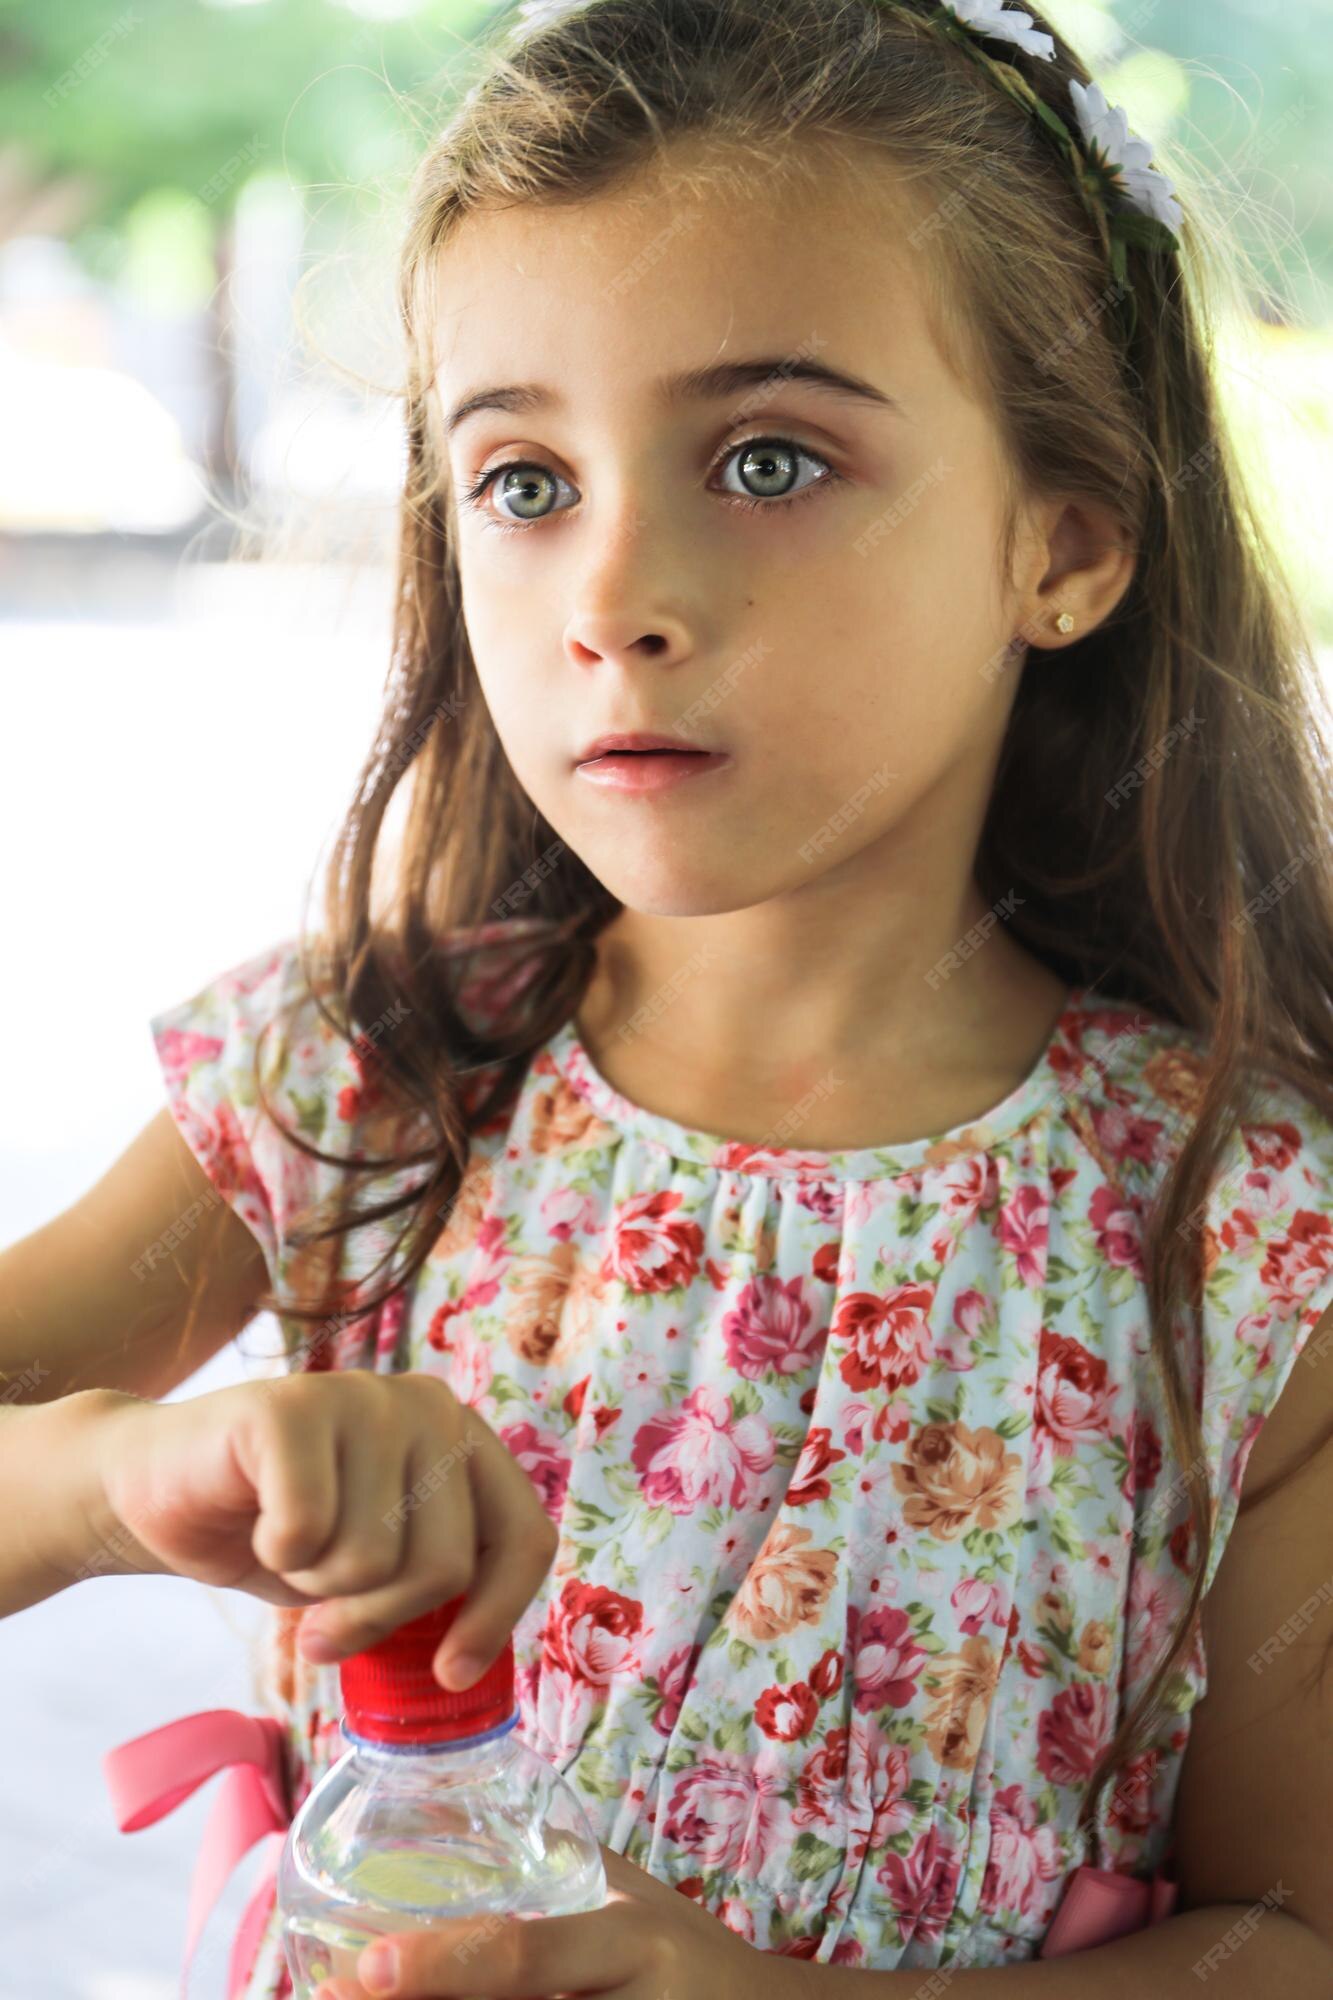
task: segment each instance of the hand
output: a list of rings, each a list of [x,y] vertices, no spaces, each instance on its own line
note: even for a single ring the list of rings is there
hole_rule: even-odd
[[[534,1919],[468,1916],[422,1930],[391,1933],[384,1940],[399,1952],[401,1969],[394,1983],[367,1985],[364,1977],[372,1946],[360,1955],[357,1979],[339,1978],[318,1985],[312,2000],[436,2000],[436,1996],[466,1996],[468,2000],[553,2000],[585,1994],[607,1995],[609,2000],[700,2000],[719,1993],[741,2000],[794,2000],[801,1971],[796,1960],[756,1950],[700,1905],[603,1845],[601,1851],[608,1882],[608,1901],[600,1910]]]
[[[180,1574],[290,1607],[346,1600],[301,1623],[301,1649],[312,1659],[312,1627],[331,1642],[319,1659],[332,1660],[362,1649],[448,1598],[468,1596],[436,1657],[435,1668],[465,1651],[479,1660],[478,1674],[497,1654],[552,1563],[559,1539],[531,1480],[502,1442],[438,1377],[414,1370],[388,1376],[361,1369],[244,1383],[168,1404],[108,1391],[89,1432],[101,1495],[95,1532],[120,1553],[121,1567]]]

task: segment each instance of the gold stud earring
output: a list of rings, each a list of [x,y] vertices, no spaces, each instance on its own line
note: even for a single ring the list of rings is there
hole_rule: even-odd
[[[1064,634],[1073,630],[1075,621],[1067,611],[1062,611],[1055,621],[1057,630]]]

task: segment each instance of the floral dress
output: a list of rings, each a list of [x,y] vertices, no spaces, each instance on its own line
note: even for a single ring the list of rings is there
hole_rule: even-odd
[[[1191,1561],[1188,1498],[1150,1351],[1141,1221],[1198,1104],[1202,1050],[1193,1033],[1131,1004],[1075,987],[1036,1067],[989,1115],[940,1137],[834,1153],[727,1141],[634,1106],[599,1076],[570,1021],[539,1048],[510,1103],[475,1135],[460,1193],[399,1319],[290,1328],[289,1370],[311,1365],[438,1372],[526,1468],[561,1539],[551,1570],[513,1631],[520,1736],[574,1785],[602,1842],[701,1903],[757,1948],[866,1969],[1002,1964],[1035,1957],[1068,1880],[1081,1863],[1145,1877],[1169,1860],[1173,1804],[1193,1706],[1207,1689],[1201,1638],[1173,1683],[1171,1720],[1106,1789],[1093,1827],[1075,1827],[1084,1782],[1182,1610]],[[1333,1294],[1333,1127],[1303,1094],[1268,1076],[1201,1211],[1206,1273],[1203,1347],[1181,1323],[1203,1428],[1215,1529],[1207,1585],[1226,1549],[1248,1451]],[[292,941],[232,970],[151,1022],[175,1119],[210,1179],[262,1244],[273,1283],[307,1288],[311,1272],[287,1232],[338,1176],[283,1141],[253,1098],[254,1037],[303,983]],[[306,1007],[284,1068],[267,1082],[285,1117],[332,1152],[376,1151],[374,1067]],[[299,1611],[273,1610],[255,1688],[285,1732],[294,1809],[342,1752],[338,1667],[307,1664],[292,1646]],[[461,935],[476,951],[461,1000],[476,1021],[523,977],[487,960],[493,926]],[[278,2000],[290,1991],[272,1916],[245,1989],[246,2000]],[[375,1225],[338,1240],[339,1271],[355,1280],[387,1247]]]

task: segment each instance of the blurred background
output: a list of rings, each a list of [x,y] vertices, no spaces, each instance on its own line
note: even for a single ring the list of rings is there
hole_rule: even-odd
[[[101,1175],[163,1101],[146,1020],[240,960],[289,935],[372,737],[387,657],[389,569],[400,464],[393,254],[403,186],[495,9],[441,0],[0,0],[0,837],[8,975],[0,985],[0,1245],[28,1234]],[[0,1623],[0,1673],[11,1725],[1,1784],[0,1873],[8,1888],[0,1993],[15,2000],[173,2000],[195,1853],[219,1780],[140,1834],[117,1833],[99,1766],[111,1746],[197,1708],[257,1706],[247,1651],[264,1606],[176,1579],[98,1578]],[[1252,0],[1057,0],[1045,14],[1081,48],[1109,96],[1154,143],[1180,146],[1218,179],[1254,266],[1250,298],[1218,333],[1223,386],[1243,452],[1304,605],[1325,677],[1333,677],[1333,565],[1328,562],[1333,420],[1333,37],[1317,31],[1318,9]],[[204,1937],[190,1991],[217,2000],[254,1863],[241,1864]],[[260,1321],[174,1395],[194,1395],[256,1372],[270,1336]]]

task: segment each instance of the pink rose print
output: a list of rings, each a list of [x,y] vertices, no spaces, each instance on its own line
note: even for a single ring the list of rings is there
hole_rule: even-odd
[[[1161,1576],[1143,1564],[1136,1564],[1131,1574],[1126,1609],[1126,1673],[1131,1682],[1141,1676],[1159,1650],[1178,1607],[1168,1595]]]
[[[913,1641],[908,1615],[897,1606],[886,1606],[862,1615],[852,1606],[848,1615],[849,1646],[856,1689],[853,1706],[860,1711],[876,1710],[887,1704],[901,1708],[911,1702],[917,1693],[916,1682],[927,1654]]]
[[[647,1506],[667,1505],[674,1514],[688,1514],[710,1505],[743,1510],[755,1505],[763,1492],[760,1476],[775,1462],[775,1443],[770,1429],[757,1414],[733,1420],[729,1398],[714,1385],[705,1383],[688,1395],[678,1410],[662,1412],[639,1428],[630,1454]]]
[[[1089,1221],[1095,1235],[1100,1253],[1113,1265],[1129,1269],[1139,1278],[1147,1278],[1142,1256],[1139,1218],[1135,1208],[1125,1205],[1110,1187],[1102,1186],[1095,1191],[1089,1206]]]
[[[927,1940],[937,1938],[952,1911],[962,1859],[957,1849],[945,1843],[934,1825],[922,1834],[906,1857],[891,1852],[876,1870],[876,1879],[884,1889],[901,1926],[904,1943],[917,1936]]]
[[[1025,1285],[1037,1287],[1044,1280],[1048,1242],[1049,1204],[1045,1191],[1031,1184],[1019,1187],[1010,1201],[1002,1206],[995,1227],[997,1238],[1016,1258],[1019,1275]]]
[[[606,1280],[619,1279],[631,1292],[656,1293],[689,1286],[699,1271],[703,1245],[702,1233],[697,1222],[673,1214],[681,1206],[683,1197],[672,1190],[628,1198],[616,1211],[611,1224],[608,1248],[602,1262],[600,1275]]]
[[[512,1455],[529,1475],[551,1520],[558,1524],[562,1512],[571,1469],[571,1461],[562,1449],[560,1440],[549,1431],[540,1431],[529,1421],[500,1428],[498,1434]]]
[[[995,1792],[990,1815],[990,1844],[979,1906],[992,1914],[1002,1912],[1034,1920],[1044,1908],[1040,1885],[1058,1879],[1064,1871],[1057,1828],[1051,1823],[1039,1824],[1035,1806],[1016,1783]]]
[[[1052,1783],[1060,1785],[1080,1785],[1088,1778],[1109,1734],[1110,1715],[1108,1691],[1104,1683],[1076,1682],[1057,1693],[1049,1707],[1038,1718],[1038,1767]]]
[[[1038,1430],[1049,1434],[1056,1455],[1069,1456],[1081,1439],[1109,1431],[1113,1388],[1108,1385],[1106,1361],[1092,1355],[1078,1340],[1041,1328],[1034,1420]]]
[[[927,1319],[934,1297],[934,1286],[912,1282],[895,1287],[884,1296],[863,1292],[850,1294],[839,1304],[833,1330],[835,1337],[848,1343],[849,1351],[841,1357],[840,1370],[844,1381],[854,1389],[893,1389],[916,1382],[931,1348]]]
[[[764,1734],[773,1740],[790,1742],[806,1736],[814,1723],[818,1710],[818,1699],[807,1683],[798,1682],[789,1687],[772,1686],[760,1694],[755,1705],[755,1720]]]
[[[220,1037],[202,1035],[196,1032],[168,1029],[160,1036],[157,1045],[161,1061],[171,1086],[177,1086],[185,1080],[191,1067],[198,1062],[212,1060],[220,1055],[225,1045]]]
[[[653,1719],[655,1728],[663,1735],[669,1737],[674,1729],[702,1647],[702,1643],[680,1647],[669,1655],[658,1672],[656,1685],[662,1701]]]
[[[983,1582],[977,1579],[963,1578],[952,1589],[950,1603],[954,1609],[961,1612],[961,1630],[970,1636],[977,1635],[986,1621],[1002,1627],[1006,1624],[1008,1615],[1003,1593],[997,1585]]]
[[[474,1409],[480,1409],[488,1399],[493,1377],[493,1364],[489,1344],[477,1334],[469,1322],[465,1319],[455,1322],[450,1350],[449,1385],[459,1401]]]
[[[803,1372],[825,1344],[828,1330],[806,1298],[804,1280],[798,1274],[785,1282],[767,1274],[749,1280],[733,1308],[722,1319],[722,1336],[728,1360],[739,1373],[754,1381],[770,1371],[789,1376]]]
[[[783,1826],[782,1781],[777,1774],[754,1767],[752,1758],[701,1747],[695,1761],[677,1774],[662,1837],[696,1853],[702,1866],[756,1877],[765,1859],[775,1851]]]
[[[954,1303],[952,1325],[943,1329],[936,1341],[935,1352],[938,1359],[955,1372],[967,1372],[975,1366],[975,1342],[993,1326],[997,1317],[993,1302],[974,1286],[959,1294]]]

